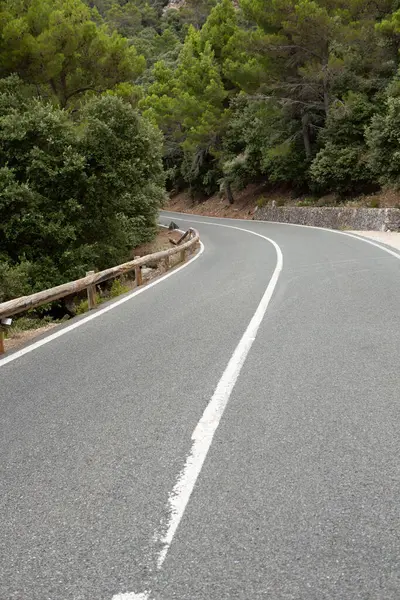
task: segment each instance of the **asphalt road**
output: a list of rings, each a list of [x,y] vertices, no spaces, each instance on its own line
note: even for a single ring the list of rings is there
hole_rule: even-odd
[[[276,224],[171,216],[184,228],[192,224],[199,230],[206,250],[184,269],[106,313],[0,367],[1,432],[0,439],[0,600],[101,600],[147,598],[154,600],[397,600],[400,596],[400,338],[400,259],[366,242],[330,231]],[[168,500],[192,448],[191,438],[277,267],[277,250],[266,239],[225,225],[247,229],[275,240],[283,254],[283,267],[263,319],[230,396],[161,569],[156,568],[160,546],[154,534],[170,518]]]

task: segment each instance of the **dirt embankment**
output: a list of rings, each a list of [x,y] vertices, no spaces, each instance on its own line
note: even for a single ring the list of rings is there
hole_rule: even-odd
[[[135,256],[143,256],[155,253],[161,251],[166,250],[171,248],[172,246],[169,240],[172,238],[174,241],[178,241],[182,234],[177,231],[170,231],[165,228],[160,228],[155,239],[150,242],[141,245],[135,248],[132,252],[132,258]]]
[[[231,206],[226,198],[221,198],[218,193],[203,201],[193,200],[187,192],[183,192],[172,197],[166,205],[166,210],[190,213],[208,216],[249,219],[253,218],[258,208],[275,205],[279,207],[333,207],[338,206],[352,208],[400,208],[400,192],[393,190],[384,190],[378,193],[349,199],[345,202],[339,200],[333,193],[319,198],[313,198],[309,196],[302,196],[296,197],[288,190],[267,190],[265,184],[251,184],[241,191],[235,193],[235,203]]]
[[[244,190],[235,194],[235,203],[231,206],[226,198],[222,198],[217,194],[201,202],[193,200],[187,192],[183,192],[171,198],[165,207],[166,210],[178,212],[184,212],[208,216],[251,219],[253,216],[257,205],[257,201],[262,195],[263,186],[251,185]]]

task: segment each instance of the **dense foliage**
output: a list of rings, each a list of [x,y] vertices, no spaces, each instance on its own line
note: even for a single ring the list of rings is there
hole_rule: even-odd
[[[237,3],[229,0],[209,4],[209,15],[205,21],[185,22],[184,11],[167,11],[160,19],[160,31],[176,33],[180,41],[172,52],[154,53],[142,83],[142,96],[138,105],[144,115],[159,126],[164,135],[164,161],[168,171],[169,185],[174,188],[189,187],[193,193],[209,194],[220,188],[232,202],[235,190],[257,180],[289,186],[296,191],[324,194],[333,191],[345,195],[378,189],[381,184],[397,184],[398,177],[396,163],[397,140],[392,137],[396,130],[397,98],[400,94],[399,74],[400,4],[387,0],[368,2],[361,0],[243,0]]]
[[[159,133],[128,104],[113,95],[91,99],[73,122],[65,110],[26,95],[20,82],[13,76],[0,82],[0,249],[0,294],[3,299],[31,290],[35,291],[82,276],[89,268],[104,268],[125,260],[134,246],[151,238],[154,232],[156,215],[164,194],[164,180]]]
[[[136,245],[152,238],[155,232],[156,217],[165,195],[165,179],[162,161],[162,135],[131,105],[135,103],[135,79],[144,72],[146,61],[127,40],[100,21],[100,16],[79,0],[41,0],[23,1],[7,0],[1,3],[0,78],[0,301],[83,276],[87,270],[104,268],[126,261]]]
[[[164,0],[0,0],[0,299],[82,275],[86,269],[106,266],[124,259],[133,245],[152,236],[166,178],[169,189],[188,189],[200,197],[221,189],[232,203],[237,189],[259,180],[305,192],[352,194],[400,184],[400,1],[394,0],[193,0],[180,1],[178,9]]]

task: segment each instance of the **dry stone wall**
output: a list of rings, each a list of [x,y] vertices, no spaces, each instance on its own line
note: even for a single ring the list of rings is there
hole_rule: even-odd
[[[257,208],[253,218],[259,220],[308,225],[333,229],[371,230],[382,231],[400,231],[400,209],[396,208],[361,208],[339,207],[287,207],[266,206]]]

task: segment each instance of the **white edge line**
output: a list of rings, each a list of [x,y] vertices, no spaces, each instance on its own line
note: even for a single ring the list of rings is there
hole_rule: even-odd
[[[200,250],[192,258],[182,265],[172,270],[160,277],[107,306],[94,312],[74,323],[61,329],[50,335],[23,348],[0,360],[0,367],[4,366],[9,363],[39,348],[85,324],[99,317],[121,305],[165,280],[188,266],[202,255],[204,251],[204,245],[200,240]]]
[[[173,217],[178,221],[190,221],[194,223],[214,225],[218,225],[219,224],[208,221],[193,220],[192,217],[206,218],[209,219],[248,223],[248,224],[255,223],[259,223],[277,225],[281,225],[313,229],[323,231],[329,233],[347,236],[376,247],[390,254],[400,260],[400,253],[385,246],[365,237],[360,234],[359,235],[339,230],[315,226],[292,223],[288,223],[277,221],[273,221],[254,219],[237,219],[230,217],[214,217],[189,213],[175,213],[187,217],[185,218]],[[163,211],[169,214],[174,211]]]

